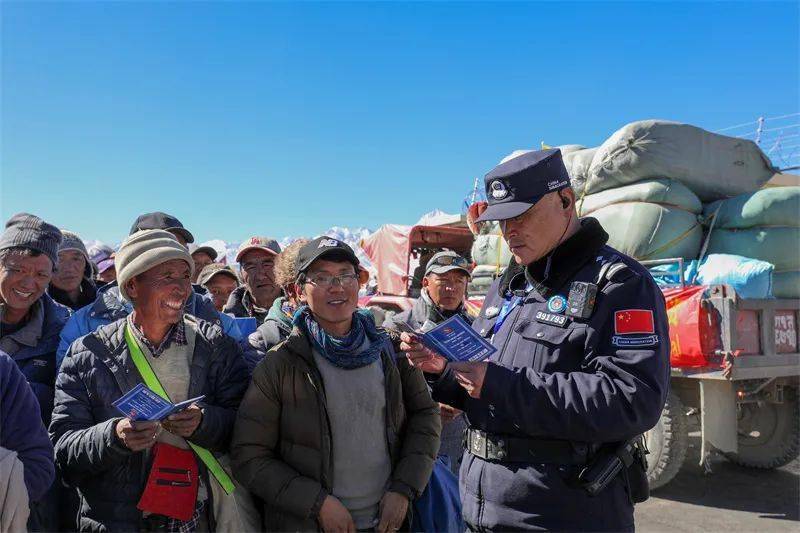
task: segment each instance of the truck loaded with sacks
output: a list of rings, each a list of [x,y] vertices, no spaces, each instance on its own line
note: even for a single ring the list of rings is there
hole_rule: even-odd
[[[670,323],[672,377],[670,394],[659,423],[647,434],[650,487],[665,486],[679,471],[688,453],[690,425],[700,422],[701,461],[708,467],[714,454],[750,468],[776,468],[795,459],[800,449],[800,423],[798,321],[800,306],[800,177],[795,186],[770,186],[778,171],[754,141],[712,133],[691,125],[659,120],[628,123],[595,149],[572,144],[560,147],[575,191],[579,216],[597,218],[610,236],[609,245],[647,265],[664,289]],[[484,293],[493,279],[500,275],[513,259],[495,223],[477,227],[471,253],[475,265],[470,293]],[[505,161],[529,151],[516,150]]]

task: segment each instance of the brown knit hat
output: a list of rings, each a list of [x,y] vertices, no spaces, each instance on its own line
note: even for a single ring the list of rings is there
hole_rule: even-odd
[[[183,260],[189,265],[191,277],[194,269],[194,263],[187,248],[181,245],[172,234],[164,230],[141,230],[129,236],[121,245],[115,256],[115,262],[119,292],[126,300],[130,300],[126,292],[126,283],[136,276],[170,260],[179,259]]]

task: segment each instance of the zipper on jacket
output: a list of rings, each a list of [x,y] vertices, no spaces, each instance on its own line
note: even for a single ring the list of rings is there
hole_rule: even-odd
[[[383,366],[384,380],[384,393],[386,409],[385,420],[385,437],[390,459],[394,468],[397,459],[395,456],[394,447],[389,439],[392,428],[393,421],[391,407],[391,403],[389,384],[390,375],[392,367],[397,368],[391,355],[381,350],[381,362]],[[398,379],[400,381],[401,397],[402,399],[402,381],[399,375],[399,369],[397,369]],[[397,434],[394,438],[398,438]]]
[[[310,383],[317,393],[317,400],[324,420],[327,424],[327,432],[329,443],[329,465],[328,472],[322,472],[322,478],[327,477],[329,483],[325,488],[328,492],[332,492],[333,482],[333,440],[331,432],[331,424],[327,407],[327,402],[323,384],[322,383],[321,375],[316,368],[310,368],[306,375]],[[315,381],[315,377],[319,379],[320,387]],[[313,378],[312,373],[316,375]],[[323,479],[323,485],[325,485]]]

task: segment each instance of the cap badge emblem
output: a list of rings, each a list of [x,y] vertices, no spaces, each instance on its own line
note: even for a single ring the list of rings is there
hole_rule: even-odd
[[[490,184],[491,194],[492,198],[496,200],[501,200],[508,196],[509,192],[504,183],[499,180],[495,180]]]

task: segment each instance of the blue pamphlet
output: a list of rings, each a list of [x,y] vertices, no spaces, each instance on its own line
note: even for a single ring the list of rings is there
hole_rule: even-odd
[[[162,398],[142,383],[140,383],[127,393],[112,403],[122,415],[134,421],[149,421],[162,420],[170,415],[185,409],[195,402],[201,401],[206,395],[202,395],[176,404],[174,404]]]
[[[243,338],[247,338],[250,334],[256,331],[258,325],[255,317],[234,317],[234,320]]]
[[[494,347],[476,332],[471,327],[460,315],[454,316],[425,333],[416,332],[408,324],[399,323],[400,329],[412,333],[421,339],[425,345],[451,361],[457,362],[476,361],[484,360],[496,351]]]

